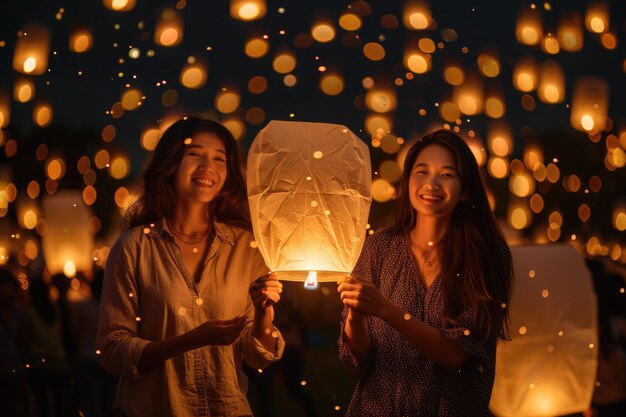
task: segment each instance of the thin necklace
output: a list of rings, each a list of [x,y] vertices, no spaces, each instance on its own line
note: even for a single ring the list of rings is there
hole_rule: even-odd
[[[185,236],[189,237],[196,236],[200,236],[196,234],[186,234],[176,230],[170,223],[166,221],[167,224],[170,229],[178,240],[182,242],[190,245],[194,245],[201,242],[207,237],[211,230],[211,229],[210,225],[206,232],[202,235],[201,235],[199,239],[195,241],[189,241],[182,238],[181,236]],[[197,251],[197,248],[193,248],[196,249],[194,252]]]

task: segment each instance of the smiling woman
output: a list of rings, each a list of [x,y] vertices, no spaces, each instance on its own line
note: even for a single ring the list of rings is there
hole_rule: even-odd
[[[462,139],[450,131],[440,130],[423,137],[412,146],[406,157],[396,207],[396,221],[394,226],[367,239],[354,271],[338,287],[344,307],[339,344],[340,359],[360,377],[346,416],[377,415],[400,416],[408,415],[469,416],[486,416],[495,374],[495,356],[497,339],[507,339],[508,309],[512,279],[511,255],[490,209],[483,179],[471,150]]]
[[[225,127],[215,122],[194,118],[186,118],[175,123],[163,134],[143,175],[143,190],[137,202],[128,209],[126,219],[130,228],[120,236],[110,252],[105,272],[97,341],[101,364],[110,373],[122,375],[114,407],[127,416],[252,415],[246,397],[247,380],[242,370],[243,359],[250,367],[260,369],[281,357],[285,345],[281,335],[273,325],[273,304],[279,301],[282,285],[269,273],[261,255],[253,244],[242,169],[235,140]]]

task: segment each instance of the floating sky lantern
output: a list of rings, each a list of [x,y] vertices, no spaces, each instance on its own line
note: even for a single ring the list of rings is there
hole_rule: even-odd
[[[466,115],[475,115],[481,113],[484,105],[483,100],[484,93],[482,81],[476,76],[470,73],[468,74],[463,84],[454,87],[452,100],[458,107],[461,112]]]
[[[538,74],[537,64],[532,57],[526,56],[517,60],[513,70],[513,84],[516,89],[523,92],[529,92],[535,90],[537,86]]]
[[[11,110],[10,105],[11,103],[9,95],[7,91],[3,89],[0,89],[0,129],[6,128],[10,122]],[[0,139],[0,143],[2,142]]]
[[[428,3],[424,0],[412,0],[404,2],[403,21],[406,28],[413,30],[424,30],[428,29],[434,25],[434,23]]]
[[[91,211],[84,202],[80,191],[60,191],[51,196],[47,196],[43,201],[43,213],[48,226],[46,233],[42,237],[42,246],[46,266],[52,274],[64,272],[67,276],[72,276],[78,271],[90,271],[92,266],[92,255],[94,243],[94,238],[88,227]]]
[[[594,133],[602,131],[606,127],[609,101],[609,86],[607,82],[599,78],[593,77],[585,77],[577,80],[574,87],[570,117],[570,123],[572,127],[578,130],[589,133]]]
[[[33,109],[33,119],[34,123],[41,127],[47,127],[52,122],[53,118],[53,112],[52,108],[50,104],[42,101],[37,104]]]
[[[365,96],[365,104],[369,109],[378,113],[386,113],[395,110],[397,103],[395,89],[387,88],[388,89],[376,87],[368,90]]]
[[[519,13],[517,21],[515,34],[518,41],[523,44],[531,46],[539,44],[543,36],[543,32],[541,16],[537,9],[533,9],[525,8]]]
[[[91,31],[87,28],[79,28],[70,33],[69,44],[69,49],[76,53],[84,53],[90,50],[93,45],[93,36]]]
[[[585,25],[588,31],[595,33],[604,33],[608,31],[609,27],[609,7],[607,3],[603,1],[591,1],[588,6],[585,17]]]
[[[235,19],[245,21],[251,21],[260,19],[265,16],[267,8],[265,0],[230,0],[230,15]]]
[[[538,97],[542,102],[553,104],[562,102],[564,100],[565,92],[565,77],[564,72],[559,64],[555,61],[545,61],[542,66],[537,92]]]
[[[579,13],[574,12],[569,14],[564,15],[560,21],[557,31],[557,38],[560,46],[563,50],[573,52],[581,50],[583,46],[583,25],[582,18]]]
[[[46,71],[47,67],[50,45],[50,33],[47,27],[37,24],[31,24],[24,27],[18,34],[18,38],[15,47],[13,61],[13,68],[17,71],[25,74],[34,75],[41,75]]]
[[[13,94],[15,100],[21,103],[25,103],[30,101],[34,98],[35,94],[35,86],[32,80],[28,78],[23,77],[17,79],[14,85]]]
[[[177,45],[183,41],[183,22],[182,18],[178,12],[172,9],[166,8],[158,16],[155,27],[154,36],[154,40],[156,44],[166,47],[171,47]]]
[[[207,78],[207,71],[204,65],[194,60],[194,62],[187,64],[182,70],[180,74],[179,80],[181,84],[190,89],[198,89],[204,86],[206,82]]]
[[[370,189],[371,171],[368,147],[346,127],[336,124],[272,121],[257,136],[249,150],[247,167],[248,181],[248,193],[255,240],[269,268],[277,274],[279,279],[305,282],[305,288],[316,288],[317,282],[335,281],[351,271],[357,260],[364,241],[371,199]]]
[[[136,4],[136,0],[103,0],[103,5],[110,10],[120,12],[124,12],[132,10]]]
[[[510,417],[553,416],[580,413],[589,407],[594,387],[597,362],[597,343],[596,302],[591,277],[580,254],[568,245],[512,247],[515,275],[515,287],[509,307],[513,340],[498,344],[496,366],[496,375],[490,407],[496,415]]]

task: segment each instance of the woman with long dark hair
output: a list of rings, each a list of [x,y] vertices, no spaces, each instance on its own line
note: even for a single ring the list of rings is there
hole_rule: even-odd
[[[259,369],[280,358],[285,345],[282,337],[273,324],[273,304],[279,301],[282,285],[271,275],[255,245],[251,234],[243,171],[234,137],[220,123],[189,117],[176,122],[164,132],[142,177],[142,193],[125,214],[129,229],[122,234],[111,249],[107,262],[101,301],[97,342],[102,365],[108,372],[121,375],[114,407],[126,416],[246,416],[252,413],[246,398],[247,380],[242,369],[243,359],[251,367]]]
[[[508,339],[508,306],[512,285],[512,264],[510,252],[489,206],[484,180],[472,152],[462,139],[448,130],[438,130],[419,139],[408,152],[396,204],[396,220],[394,226],[367,239],[355,269],[338,287],[344,307],[339,342],[340,359],[356,372],[359,379],[346,416],[486,416],[495,374],[495,355],[497,339]]]

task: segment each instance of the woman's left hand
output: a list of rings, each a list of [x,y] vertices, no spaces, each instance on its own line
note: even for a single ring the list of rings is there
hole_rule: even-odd
[[[251,284],[249,288],[249,293],[256,310],[263,310],[277,303],[280,299],[280,295],[283,285],[278,280],[274,273],[270,273],[260,277]]]
[[[377,316],[381,316],[385,307],[390,303],[380,292],[378,288],[373,283],[361,280],[352,275],[347,275],[340,283],[338,287],[338,291],[343,304],[362,313]]]

